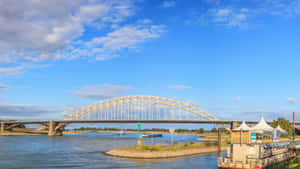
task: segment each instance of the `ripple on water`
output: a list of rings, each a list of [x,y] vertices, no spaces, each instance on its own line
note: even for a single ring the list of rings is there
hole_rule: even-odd
[[[13,168],[19,169],[38,168],[48,169],[57,168],[95,169],[98,168],[108,169],[115,168],[136,168],[143,169],[154,168],[197,169],[217,169],[217,155],[215,154],[168,159],[157,160],[135,159],[129,159],[113,157],[104,155],[104,152],[121,147],[134,145],[137,137],[137,133],[128,133],[121,135],[117,133],[87,133],[78,135],[68,134],[62,137],[49,137],[45,135],[19,136],[0,136],[0,169]],[[164,134],[163,138],[152,138],[142,139],[145,144],[169,144],[171,136],[168,134]],[[174,135],[173,139],[179,143],[183,143],[186,141],[194,141],[198,136],[186,135]]]

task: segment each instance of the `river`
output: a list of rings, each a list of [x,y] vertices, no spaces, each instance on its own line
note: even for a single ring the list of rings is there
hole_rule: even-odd
[[[137,135],[136,133],[126,133],[121,135],[117,133],[86,133],[84,134],[66,134],[62,137],[49,137],[46,135],[11,136],[0,136],[0,169],[29,169],[34,168],[53,169],[57,168],[88,169],[136,168],[141,169],[165,169],[170,168],[175,169],[217,169],[217,154],[201,155],[186,157],[169,159],[153,160],[124,159],[105,155],[104,152],[108,151],[115,148],[134,145],[136,141]],[[146,138],[142,141],[147,144],[158,144],[156,143],[166,144],[170,143],[171,137],[169,134],[164,134],[162,138]],[[174,142],[183,143],[186,141],[194,141],[198,136],[186,135],[174,135],[173,138]]]

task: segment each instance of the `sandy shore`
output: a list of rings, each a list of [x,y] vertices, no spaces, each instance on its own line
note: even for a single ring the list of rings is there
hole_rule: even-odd
[[[189,148],[184,148],[176,150],[169,150],[157,151],[141,150],[125,148],[121,148],[112,150],[105,153],[106,154],[112,156],[120,157],[125,158],[147,159],[152,159],[167,158],[171,158],[187,156],[203,154],[208,154],[215,153],[219,152],[217,146],[209,146],[209,147]],[[222,151],[226,151],[228,147],[222,147]]]
[[[6,132],[4,133],[0,133],[0,136],[11,136],[24,135],[36,135],[38,134],[30,133],[16,132]]]
[[[197,141],[201,141],[210,142],[216,142],[219,140],[214,138],[208,138],[204,137],[202,138],[198,138]]]

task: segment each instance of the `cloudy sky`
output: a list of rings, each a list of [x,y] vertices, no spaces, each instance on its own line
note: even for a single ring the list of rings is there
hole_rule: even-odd
[[[191,102],[222,119],[248,119],[257,120],[263,115],[268,120],[282,116],[291,119],[291,112],[296,111],[300,121],[300,109],[298,101],[300,94],[300,45],[300,0],[250,0],[246,2],[241,0],[140,0],[42,0],[0,0],[0,118],[25,119],[61,119],[63,110],[70,110],[105,99],[125,95],[152,95],[173,98],[186,102]]]

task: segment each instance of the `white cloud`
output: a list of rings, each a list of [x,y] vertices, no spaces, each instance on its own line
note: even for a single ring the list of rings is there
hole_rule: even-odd
[[[91,41],[85,42],[82,46],[72,50],[70,57],[75,58],[84,56],[89,58],[93,57],[97,60],[105,60],[117,57],[119,52],[125,49],[137,49],[139,44],[143,43],[147,40],[160,37],[162,33],[166,31],[165,26],[161,25],[151,25],[147,20],[146,24],[132,25],[127,25],[119,28],[114,31],[109,33],[105,36],[95,37]]]
[[[101,58],[101,55],[115,55],[105,51],[106,47],[112,50],[117,50],[128,47],[134,47],[139,43],[151,38],[158,38],[161,32],[162,27],[158,25],[154,25],[150,22],[144,23],[134,23],[131,25],[124,26],[124,21],[135,14],[136,3],[131,0],[125,0],[121,1],[115,0],[88,0],[90,1],[82,0],[50,0],[36,1],[30,0],[26,1],[12,0],[2,0],[0,3],[0,56],[0,64],[18,64],[26,62],[34,62],[55,59],[72,59],[80,57],[86,58],[86,54],[93,55],[95,54],[94,58]],[[108,29],[103,32],[101,36],[95,37],[89,37],[92,39],[99,39],[101,47],[93,46],[95,48],[104,48],[104,53],[100,51],[90,53],[91,49],[87,49],[84,42],[79,40],[90,29]],[[133,38],[126,46],[116,41],[120,41],[124,42],[124,38]],[[132,33],[133,37],[128,34],[125,36],[121,33]],[[20,66],[13,69],[22,69]],[[114,47],[115,44],[119,46]]]
[[[6,85],[0,84],[0,90],[3,89],[5,89],[9,87]]]
[[[297,102],[298,101],[294,98],[290,97],[288,99],[288,103],[292,104],[296,104]]]
[[[135,45],[148,39],[160,37],[161,33],[165,31],[164,26],[160,25],[146,25],[142,26],[141,25],[137,26],[125,26],[115,31],[108,34],[106,35],[108,36],[94,38],[92,41],[87,43],[89,45],[96,46],[100,46],[102,47],[100,51],[101,53],[102,51],[103,50],[119,50],[123,48],[126,48],[135,47]]]
[[[22,65],[14,66],[4,67],[0,67],[0,78],[2,77],[13,76],[17,76],[22,74],[29,69],[45,68],[46,67],[51,66],[48,64],[43,64],[39,65],[35,64],[20,64]]]
[[[169,85],[168,88],[179,89],[186,89],[193,88],[191,86],[183,85]]]
[[[114,85],[106,84],[101,84],[99,85],[93,85],[85,86],[75,92],[74,94],[79,97],[83,98],[94,99],[92,100],[106,99],[108,98],[120,96],[128,92],[133,87],[127,86]]]
[[[240,102],[241,101],[241,97],[240,96],[236,96],[238,97],[234,97],[236,98],[234,99],[236,102]]]
[[[280,117],[287,118],[285,119],[290,119],[292,114],[292,111],[286,110],[271,110],[257,109],[259,110],[254,110],[242,111],[240,112],[239,117],[242,117],[241,120],[247,119],[252,120],[260,120],[261,117],[263,117],[267,120],[274,120]]]
[[[288,1],[284,0],[264,0],[258,3],[258,1],[254,0],[249,0],[246,6],[244,1],[236,1],[232,0],[228,1],[212,0],[205,0],[207,9],[192,13],[192,16],[185,22],[188,23],[215,24],[221,26],[225,26],[229,28],[247,28],[251,24],[255,24],[261,19],[267,17],[292,17],[300,15],[300,0],[292,0]]]
[[[53,108],[45,107],[47,106],[31,105],[27,105],[7,104],[0,104],[0,115],[1,119],[14,119],[18,120],[33,119],[43,119],[47,118],[47,119],[59,111]]]
[[[223,9],[211,9],[208,13],[207,15],[212,18],[213,22],[217,23],[215,24],[225,25],[229,27],[238,27],[242,26],[246,20],[247,16],[247,12],[242,12],[246,10],[237,11],[229,8],[225,8]]]
[[[174,7],[176,5],[176,1],[164,1],[161,6],[161,8],[167,8]]]

